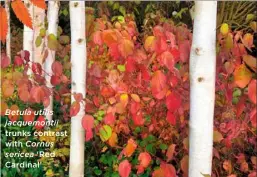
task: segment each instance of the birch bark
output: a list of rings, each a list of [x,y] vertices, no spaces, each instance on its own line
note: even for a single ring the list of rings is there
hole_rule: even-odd
[[[213,142],[213,124],[214,110],[215,88],[216,53],[216,21],[217,1],[195,1],[195,15],[193,31],[193,39],[190,57],[190,120],[189,127],[190,125],[189,140],[189,177],[202,177],[202,174],[207,174],[211,175]]]
[[[58,1],[49,1],[48,4],[48,12],[47,16],[48,22],[48,34],[54,34],[56,37],[57,35],[58,21],[58,15],[60,4]],[[48,50],[48,55],[44,64],[44,68],[46,73],[45,75],[46,83],[47,87],[52,89],[51,78],[52,74],[52,65],[55,60],[55,51],[50,49],[45,49]],[[48,107],[46,108],[50,113],[53,109],[53,92],[50,96],[50,103]],[[46,119],[51,121],[52,120],[52,116],[53,115],[49,114],[47,116],[46,114]]]
[[[71,93],[82,93],[84,99],[85,98],[86,72],[86,49],[85,26],[85,1],[70,1],[70,13],[71,35],[71,66],[72,84]],[[78,114],[71,118],[71,132],[70,155],[70,162],[69,177],[80,177],[84,176],[84,151],[85,133],[81,123],[82,118],[85,113],[84,111],[85,103],[82,102],[80,106],[80,110]],[[72,96],[72,102],[75,100]]]

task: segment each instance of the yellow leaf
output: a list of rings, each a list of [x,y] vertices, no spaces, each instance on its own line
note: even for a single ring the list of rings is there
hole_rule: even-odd
[[[216,142],[220,142],[223,138],[222,134],[218,131],[214,131],[213,134],[213,141]]]
[[[136,102],[140,102],[140,97],[136,94],[131,94],[131,98]]]
[[[126,93],[120,95],[120,102],[125,108],[128,103],[128,94],[124,94]]]
[[[154,47],[155,36],[148,36],[145,41],[144,46],[144,47],[146,50],[147,51],[153,51]]]
[[[220,31],[222,35],[227,35],[229,31],[229,27],[227,23],[223,23],[220,28]]]

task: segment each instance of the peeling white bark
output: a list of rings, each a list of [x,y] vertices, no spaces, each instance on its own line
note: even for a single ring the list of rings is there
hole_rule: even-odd
[[[85,98],[86,82],[86,50],[85,27],[85,1],[70,1],[70,12],[71,34],[71,62],[72,66],[71,70],[72,80],[72,87],[71,92],[82,93],[84,99]],[[81,121],[85,113],[84,111],[85,103],[81,103],[81,107],[79,113],[75,116],[71,118],[71,131],[70,154],[70,162],[69,177],[84,177],[84,152],[85,132],[82,126]],[[72,103],[74,100],[73,95],[72,97]]]
[[[213,131],[214,104],[215,94],[215,85],[216,51],[216,21],[217,1],[195,1],[195,15],[193,31],[193,39],[190,57],[190,120],[189,127],[190,125],[189,140],[189,177],[202,177],[202,174],[211,174],[212,168]]]
[[[48,4],[48,12],[47,16],[48,20],[48,28],[47,33],[50,34],[55,34],[53,35],[57,36],[58,20],[58,15],[60,4],[58,1],[49,1]],[[44,64],[44,68],[46,72],[45,76],[46,82],[47,87],[52,89],[51,78],[52,74],[52,65],[55,60],[55,51],[54,51],[50,49],[45,49],[48,50],[48,55]],[[50,103],[48,107],[46,108],[50,113],[53,109],[53,96],[51,93],[50,98]],[[46,114],[46,119],[51,121],[52,120],[52,116],[53,115],[49,114],[47,116]]]

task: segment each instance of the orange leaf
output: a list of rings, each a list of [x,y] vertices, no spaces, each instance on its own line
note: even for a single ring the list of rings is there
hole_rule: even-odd
[[[246,87],[246,85],[250,82],[252,75],[248,68],[243,64],[242,64],[236,68],[234,72],[234,78],[235,82],[238,87],[242,88]]]
[[[33,28],[32,25],[32,20],[28,11],[28,10],[22,2],[21,0],[14,0],[11,4],[13,10],[16,16],[23,24],[32,29]]]
[[[181,168],[181,169],[183,172],[183,177],[187,177],[188,175],[188,164],[189,156],[187,155],[185,156],[184,156],[180,162]]]
[[[12,95],[14,91],[14,87],[13,83],[9,80],[5,80],[2,85],[2,92],[3,96],[7,98],[8,97],[12,96]]]
[[[137,146],[136,142],[132,139],[129,139],[127,144],[124,150],[124,154],[126,157],[130,157],[134,152],[137,147]]]
[[[45,0],[30,0],[32,4],[42,9],[46,9],[46,5]]]
[[[127,39],[123,39],[119,45],[118,47],[119,51],[123,58],[124,56],[124,58],[128,57],[128,56],[133,54],[134,48],[134,43],[131,41]]]
[[[228,174],[231,174],[232,172],[232,165],[230,160],[225,160],[223,163],[223,168],[226,172],[227,171]]]
[[[7,32],[8,30],[7,15],[5,10],[1,5],[0,7],[0,22],[1,20],[0,27],[0,39],[3,43],[6,39]]]
[[[108,139],[108,143],[111,147],[115,147],[116,146],[118,141],[117,134],[114,132],[113,132],[109,140]]]
[[[257,72],[257,59],[254,57],[250,55],[244,55],[243,58],[244,62],[256,72]]]
[[[167,153],[166,151],[167,162],[168,162],[173,159],[174,154],[176,145],[175,144],[171,144],[168,148]]]
[[[10,110],[16,112],[13,114],[9,114],[8,117],[10,121],[17,121],[19,118],[19,114],[16,113],[19,111],[19,107],[16,105],[12,105],[10,108]]]

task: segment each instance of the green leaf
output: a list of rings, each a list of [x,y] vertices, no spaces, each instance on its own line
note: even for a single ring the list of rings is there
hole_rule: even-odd
[[[104,142],[106,141],[111,137],[112,133],[112,128],[110,126],[106,125],[102,126],[104,127],[101,127],[99,131],[101,140]]]
[[[119,71],[124,72],[125,72],[126,68],[125,69],[125,65],[118,65],[117,68]]]
[[[96,167],[95,169],[94,167],[94,173],[98,176],[100,176],[102,173],[102,171]]]
[[[56,50],[58,46],[58,42],[56,36],[53,34],[49,34],[48,37],[48,48],[52,50]]]
[[[147,151],[152,154],[155,154],[156,152],[156,150],[153,144],[148,144],[146,147],[146,151]]]
[[[45,28],[41,28],[40,31],[39,35],[42,37],[45,37],[46,33],[46,29]]]
[[[62,12],[63,15],[66,16],[68,15],[68,10],[65,8]]]
[[[37,36],[36,41],[35,40],[36,47],[39,47],[41,45],[42,41],[42,37],[41,36]]]
[[[113,10],[119,9],[120,5],[119,6],[119,2],[115,2],[113,5],[113,9],[112,7]]]
[[[169,147],[165,144],[160,144],[160,146],[159,146],[161,150],[165,150]]]
[[[126,13],[126,10],[124,6],[120,6],[119,9],[119,11],[124,17]]]

